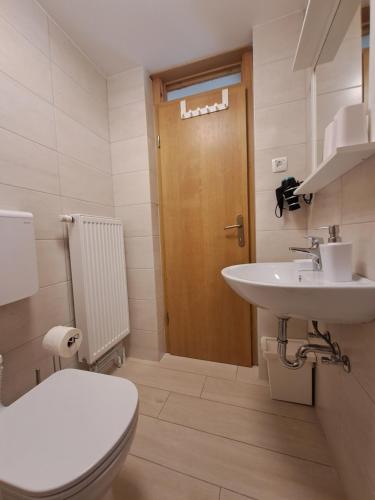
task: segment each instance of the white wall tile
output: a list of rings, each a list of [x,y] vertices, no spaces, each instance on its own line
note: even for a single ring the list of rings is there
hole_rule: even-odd
[[[10,130],[32,140],[49,147],[54,148],[56,144],[53,109],[51,105],[3,73],[0,73],[0,92],[1,96],[0,105],[0,127]]]
[[[277,218],[275,214],[276,198],[274,190],[268,191],[257,192],[256,197],[256,227],[258,231],[267,230],[294,229],[305,229],[307,222],[306,216],[307,214],[306,205],[302,199],[300,201],[300,209],[291,212],[287,210],[287,202],[284,203],[285,210],[284,210],[282,218]]]
[[[111,141],[114,142],[141,136],[147,135],[147,128],[145,108],[145,101],[137,101],[117,108],[109,109],[109,119],[110,125]]]
[[[134,330],[129,336],[129,349],[127,354],[131,357],[142,359],[152,360],[159,361],[161,356],[159,350],[159,340],[157,335],[153,332],[147,332]]]
[[[108,79],[108,93],[109,97],[108,101],[110,109],[111,108],[119,107],[133,102],[145,100],[145,91],[144,87],[145,83],[145,75],[143,66],[138,67],[134,68],[113,76]]]
[[[288,176],[293,176],[298,180],[303,180],[306,175],[306,144],[300,144],[298,145],[285,146],[257,151],[255,151],[255,187],[256,191],[261,191],[271,189],[276,189],[281,183],[282,179]],[[286,172],[276,173],[272,173],[272,159],[286,156],[288,160],[288,169]]]
[[[137,269],[154,269],[154,256],[153,237],[134,237],[132,238],[125,238],[125,246],[126,264],[128,268]]]
[[[55,105],[61,109],[67,114],[86,127],[104,139],[109,140],[108,117],[108,111],[106,102],[99,99],[94,96],[86,90],[81,87],[70,77],[57,66],[53,63],[52,69],[54,100]]]
[[[306,74],[304,70],[295,72],[292,71],[293,59],[285,59],[257,67],[254,73],[254,107],[261,108],[302,99],[306,99]]]
[[[36,238],[41,239],[57,239],[62,238],[62,225],[59,220],[60,208],[60,200],[58,196],[48,194],[30,190],[0,184],[0,191],[1,209],[28,211],[34,213],[34,221],[36,234]]]
[[[0,129],[0,183],[8,184],[21,187],[57,194],[59,193],[58,167],[58,159],[56,151],[52,150],[4,129]]]
[[[99,137],[94,133],[59,110],[55,111],[58,150],[63,153],[90,165],[98,169],[109,173],[111,170],[109,145],[107,141]]]
[[[0,329],[2,333],[0,337],[0,351],[6,353],[10,350],[46,333],[51,327],[59,324],[64,325],[71,321],[70,300],[70,283],[63,283],[41,288],[35,295],[30,298],[0,307]]]
[[[271,62],[293,57],[296,49],[303,20],[303,12],[301,11],[275,20],[268,23],[256,26],[253,29],[254,65],[256,67],[262,64],[272,63]]]
[[[32,43],[36,47],[49,57],[49,48],[48,27],[47,16],[37,3],[33,0],[1,0],[0,5],[0,14]]]
[[[298,258],[297,254],[288,251],[290,246],[306,246],[306,240],[304,237],[306,233],[306,230],[285,230],[269,231],[257,231],[256,252],[257,262],[272,262],[291,261],[296,258]]]
[[[62,282],[66,282],[68,278],[66,266],[66,248],[64,240],[37,240],[36,244],[37,252],[38,265],[39,283],[40,287],[43,287]]]
[[[155,299],[156,294],[155,285],[155,280],[154,271],[151,269],[128,269],[127,272],[128,290],[128,294],[130,299]]]
[[[111,145],[112,167],[113,174],[128,172],[147,170],[149,167],[148,144],[148,140],[147,136],[141,136],[113,143]]]
[[[157,332],[157,312],[155,300],[145,299],[130,299],[129,302],[130,327],[131,331],[136,330],[152,331]]]
[[[305,143],[306,139],[306,104],[305,100],[292,102],[262,109],[257,109],[254,114],[255,126],[255,150],[261,150],[281,146]]]
[[[52,100],[52,91],[50,65],[48,57],[35,47],[26,39],[10,24],[0,17],[0,38],[1,42],[0,61],[0,71],[4,72],[40,96],[50,101]]]
[[[149,172],[146,171],[138,172],[117,174],[113,176],[114,184],[114,196],[115,206],[133,205],[136,204],[149,203],[151,199],[150,190],[150,185]]]
[[[88,91],[98,98],[106,102],[107,100],[107,87],[105,78],[99,73],[85,56],[71,41],[65,34],[53,21],[49,20],[49,28],[51,48],[51,58],[57,65],[77,82],[80,86]]]
[[[317,66],[317,93],[319,94],[336,91],[341,89],[359,86],[362,86],[362,60],[358,56],[361,52],[361,37],[349,38],[342,43],[334,60],[328,63]]]
[[[102,172],[64,155],[59,155],[59,166],[61,193],[63,197],[70,197],[92,202],[98,202],[105,205],[112,205],[113,201],[112,182],[111,174]]]
[[[150,236],[153,234],[152,217],[152,208],[151,204],[142,204],[138,205],[132,205],[117,207],[115,208],[116,217],[120,218],[123,224],[125,237],[144,236]]]
[[[113,206],[106,206],[75,199],[62,197],[61,200],[62,212],[68,214],[78,213],[83,214],[102,216],[109,217],[114,217],[114,210]]]

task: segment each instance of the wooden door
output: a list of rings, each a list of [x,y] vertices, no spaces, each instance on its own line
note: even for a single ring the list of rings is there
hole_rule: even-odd
[[[218,112],[182,120],[179,101],[162,103],[159,107],[161,206],[162,217],[166,306],[168,316],[167,339],[168,352],[177,355],[220,362],[244,365],[251,365],[250,306],[233,292],[224,281],[220,270],[226,266],[249,262],[248,191],[247,166],[246,117],[246,94],[243,86],[229,86],[229,108]],[[186,98],[187,110],[221,102],[221,89]],[[236,229],[224,230],[225,226],[235,224],[237,215],[242,215],[244,220],[245,246],[239,246]]]

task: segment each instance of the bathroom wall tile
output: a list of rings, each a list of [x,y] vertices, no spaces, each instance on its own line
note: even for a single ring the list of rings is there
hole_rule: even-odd
[[[131,205],[116,207],[115,211],[116,213],[116,217],[120,218],[123,224],[125,237],[150,236],[153,234],[152,219],[152,206],[148,203],[137,205]]]
[[[0,7],[0,15],[2,16],[20,32],[27,39],[36,47],[49,57],[49,49],[48,26],[47,17],[45,13],[34,0],[1,0]]]
[[[53,109],[51,105],[6,75],[0,72],[0,92],[2,96],[0,103],[0,127],[7,129],[53,149],[56,145]]]
[[[38,265],[39,283],[40,287],[43,287],[62,282],[66,282],[68,278],[66,266],[66,257],[65,255],[66,249],[64,240],[37,240],[36,244],[37,252]]]
[[[127,269],[128,294],[130,299],[154,299],[156,294],[155,287],[155,282],[154,271],[151,269]]]
[[[42,338],[39,337],[11,351],[4,356],[4,373],[2,397],[4,405],[9,405],[24,394],[35,387],[36,383],[36,369],[40,369],[40,376],[42,381],[53,373],[53,366],[52,357],[43,349],[41,344]]]
[[[57,66],[53,63],[52,70],[54,101],[55,105],[67,114],[86,127],[104,139],[108,140],[109,136],[108,121],[108,112],[106,102],[97,98],[81,87],[70,77]]]
[[[166,421],[245,443],[292,456],[328,465],[332,464],[325,438],[318,424],[291,419],[234,406],[179,394],[172,393],[161,412],[159,418]]]
[[[351,373],[364,390],[375,405],[375,367],[373,361],[373,355],[375,347],[375,326],[373,322],[371,323],[354,325],[329,325],[328,328],[332,336],[339,344],[342,352],[349,356],[351,363]],[[345,378],[341,381],[345,382]]]
[[[303,180],[306,176],[306,144],[300,144],[298,145],[294,145],[255,151],[255,187],[256,191],[260,191],[274,189],[280,185],[283,178],[288,175],[293,176],[298,180]],[[272,172],[272,159],[285,156],[288,158],[288,168],[287,172],[275,173]]]
[[[138,67],[130,69],[122,73],[111,76],[108,80],[108,102],[110,108],[116,108],[133,102],[145,100],[145,75],[143,66],[138,66]]]
[[[375,482],[374,451],[375,440],[368,438],[374,433],[375,405],[358,383],[353,375],[348,375],[338,366],[319,366],[317,373],[317,407],[319,416],[333,453],[338,469],[346,472],[341,477],[349,499],[354,500],[358,498],[369,499],[373,496]]]
[[[295,72],[292,71],[293,58],[288,59],[284,59],[260,66],[257,69],[254,73],[254,108],[262,108],[298,100],[305,99],[306,95],[306,74],[304,70]]]
[[[208,377],[205,384],[201,397],[210,400],[263,412],[304,421],[309,422],[317,422],[314,408],[302,405],[292,405],[288,403],[270,399],[269,387],[244,382],[227,380]]]
[[[57,152],[0,128],[0,183],[42,191],[55,194],[59,194],[58,163]]]
[[[153,237],[134,237],[132,238],[125,238],[125,247],[126,263],[128,268],[139,269],[154,269],[154,258]]]
[[[317,66],[317,93],[319,94],[336,91],[346,88],[356,87],[362,85],[362,59],[357,55],[361,53],[361,36],[347,39],[341,45],[334,60],[328,63]]]
[[[146,299],[129,299],[129,304],[130,326],[132,333],[135,330],[141,330],[151,332],[157,332],[157,315],[156,304],[154,300]]]
[[[81,214],[102,216],[107,217],[114,217],[114,210],[113,206],[106,206],[87,202],[80,200],[69,198],[64,198],[64,196],[61,200],[62,206],[62,213],[71,214],[77,213]]]
[[[98,169],[108,173],[111,171],[110,156],[110,152],[108,142],[98,136],[59,110],[55,110],[58,150],[63,153],[90,165]]]
[[[195,479],[158,465],[132,456],[129,456],[124,467],[116,479],[113,486],[113,500],[140,500],[144,499],[177,500],[189,500],[193,499],[206,500],[218,500],[219,496],[219,488],[211,484]]]
[[[67,36],[53,21],[49,19],[49,29],[51,48],[51,58],[58,66],[70,76],[83,88],[91,93],[96,97],[105,102],[107,101],[107,90],[106,79],[101,75],[87,58],[73,43]]]
[[[65,325],[71,320],[69,283],[62,283],[42,288],[33,296],[29,298],[0,307],[0,328],[2,332],[0,339],[0,352],[5,353],[35,338],[45,334],[50,327],[61,324]]]
[[[207,481],[248,496],[258,498],[262,497],[274,500],[301,498],[342,499],[342,493],[334,469],[310,462],[308,469],[301,460],[284,455],[280,461],[280,455],[260,448],[254,447],[202,432],[161,421],[150,417],[140,416],[138,431],[133,444],[132,453],[139,457],[152,461],[199,479]],[[230,455],[230,466],[227,462]]]
[[[28,211],[34,213],[34,220],[36,236],[37,239],[57,239],[62,238],[62,226],[59,221],[60,207],[60,199],[56,196],[44,193],[4,185],[0,183],[0,189],[1,209]]]
[[[63,155],[59,155],[59,168],[61,192],[62,196],[81,199],[86,201],[97,202],[106,205],[111,205],[113,200],[112,185],[112,179],[110,174],[104,173],[73,159]]]
[[[42,53],[36,48],[26,39],[9,23],[0,17],[0,36],[2,43],[2,49],[0,55],[0,70],[6,73],[20,83],[31,90],[38,95],[50,101],[52,100],[52,93],[50,63],[48,57]]]
[[[152,224],[152,234],[156,236],[160,236],[160,223],[159,210],[159,206],[153,203],[151,206]]]
[[[353,271],[370,279],[375,280],[375,262],[373,257],[375,245],[375,222],[367,222],[369,223],[353,224],[346,224],[341,227],[341,234],[344,241],[349,241],[353,243],[352,253],[353,251]]]
[[[129,355],[135,358],[149,360],[158,361],[160,358],[159,347],[158,342],[158,338],[155,332],[148,332],[138,331],[134,330],[132,334],[128,336],[129,341],[127,351]]]
[[[306,231],[302,230],[291,230],[266,231],[258,231],[257,234],[256,250],[257,258],[257,262],[293,261],[298,256],[289,251],[289,246],[306,246],[307,243],[304,237],[306,235]]]
[[[319,192],[314,194],[313,202],[309,209],[309,229],[317,229],[322,226],[335,225],[341,225],[342,220],[341,211],[342,189],[342,184],[341,179],[338,179]],[[325,242],[327,239],[328,231],[324,235]]]
[[[275,210],[276,202],[275,191],[270,191],[256,192],[256,226],[258,231],[265,230],[296,229],[305,229],[307,222],[306,218],[307,210],[305,203],[301,199],[301,205],[299,210],[289,212],[286,208],[282,218],[277,218],[275,215]]]
[[[111,146],[112,166],[112,170],[114,174],[137,171],[148,170],[149,166],[148,138],[145,136],[140,136],[134,138],[112,143]]]
[[[342,178],[342,215],[344,224],[363,222],[375,221],[375,208],[373,187],[375,180],[375,173],[374,169],[375,161],[373,157],[367,160],[363,163],[350,171]]]
[[[283,17],[262,25],[255,26],[253,30],[253,44],[255,48],[254,53],[254,67],[264,64],[268,64],[279,60],[293,57],[296,49],[303,20],[304,13],[301,11],[290,15]]]
[[[150,180],[148,171],[143,171],[141,172],[136,172],[117,174],[113,176],[114,188],[114,196],[115,206],[120,206],[149,203],[151,201],[150,190]]]
[[[269,337],[277,337],[278,329],[278,319],[272,312],[259,308],[257,310],[258,330],[258,334],[260,338],[264,336]],[[290,338],[294,338],[305,339],[307,334],[307,323],[305,320],[301,320],[293,318],[291,318],[288,323],[288,334]]]
[[[317,139],[320,140],[324,139],[324,135],[325,127],[333,120],[336,113],[341,107],[362,102],[362,86],[353,88],[341,90],[325,94],[322,94],[317,97]]]
[[[202,360],[179,356],[175,356],[170,354],[165,354],[159,363],[161,367],[194,373],[203,375],[234,380],[236,376],[237,366],[223,363],[218,363],[210,361]]]
[[[254,113],[255,127],[255,149],[259,150],[294,144],[304,143],[306,139],[305,129],[306,127],[306,107],[305,100],[301,100],[262,109],[256,109]]]
[[[112,142],[120,141],[140,136],[147,135],[147,128],[145,108],[145,101],[138,101],[116,108],[110,109],[109,116],[111,139]]]

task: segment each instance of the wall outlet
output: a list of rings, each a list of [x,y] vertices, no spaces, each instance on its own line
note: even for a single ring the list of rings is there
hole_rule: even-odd
[[[277,173],[287,171],[288,167],[288,161],[287,157],[278,157],[280,158],[276,158],[272,159],[272,171],[273,173]]]

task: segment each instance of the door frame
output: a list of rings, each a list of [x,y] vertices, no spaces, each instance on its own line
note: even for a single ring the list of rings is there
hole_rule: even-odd
[[[162,182],[160,164],[159,119],[158,108],[161,103],[165,102],[167,89],[176,88],[206,80],[212,77],[238,69],[241,73],[241,83],[246,89],[246,98],[247,108],[246,112],[247,126],[247,163],[248,185],[248,214],[249,226],[248,230],[249,244],[249,262],[256,262],[255,217],[254,150],[254,139],[253,88],[253,53],[251,47],[245,47],[227,53],[214,56],[207,59],[198,60],[191,63],[151,75],[154,111],[154,120],[155,140],[157,147],[157,179],[159,200],[161,200],[162,189],[161,188]],[[166,306],[168,299],[166,292],[166,274],[163,217],[163,211],[160,209],[160,235],[164,298],[165,335],[167,346],[169,337],[168,320]],[[256,307],[251,304],[251,338],[252,364],[258,364],[257,320]]]

